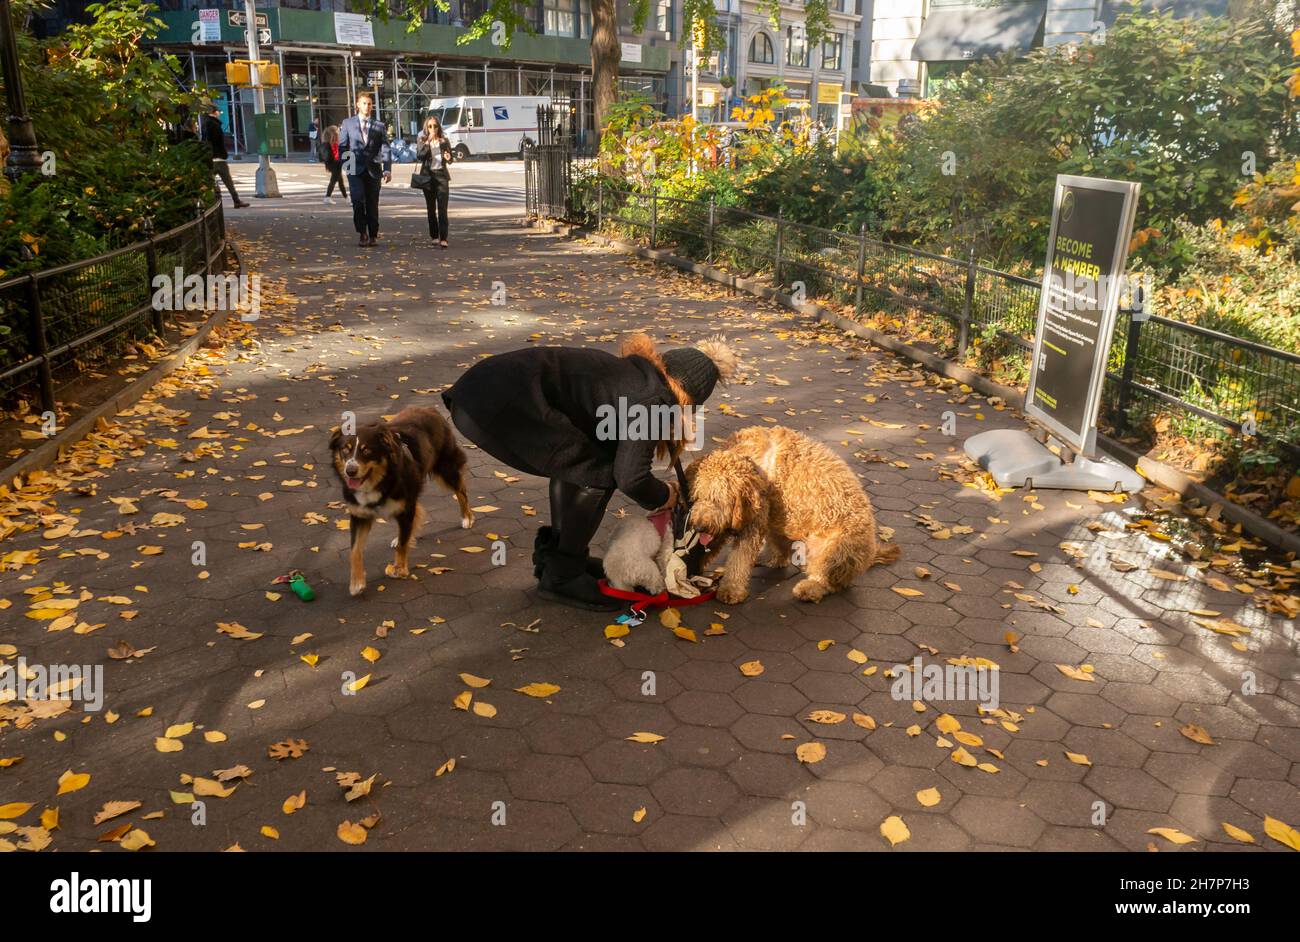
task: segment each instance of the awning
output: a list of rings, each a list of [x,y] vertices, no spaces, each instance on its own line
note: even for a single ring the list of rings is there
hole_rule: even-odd
[[[1172,12],[1178,18],[1214,16],[1225,17],[1228,13],[1228,0],[1141,0],[1140,4],[1129,0],[1104,0],[1100,20],[1108,26],[1113,25],[1118,15],[1123,12],[1132,12],[1138,9],[1147,12],[1158,10],[1165,12]]]
[[[1039,44],[1046,8],[1046,0],[1029,0],[991,7],[962,6],[932,8],[914,45],[911,57],[914,61],[940,62],[987,58],[1006,52],[1025,53]]]

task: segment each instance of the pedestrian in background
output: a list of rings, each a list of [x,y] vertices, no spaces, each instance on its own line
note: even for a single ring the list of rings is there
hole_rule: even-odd
[[[330,174],[327,191],[323,199],[324,204],[329,204],[333,202],[332,195],[336,183],[344,199],[348,199],[348,194],[342,173],[343,165],[339,150],[339,128],[332,125],[325,128],[321,135],[320,141],[317,146],[317,155]]]
[[[339,153],[352,188],[353,221],[361,247],[376,245],[379,222],[379,203],[381,184],[391,181],[391,158],[384,124],[373,118],[374,102],[372,93],[362,91],[355,98],[357,113],[345,120],[340,127]]]
[[[318,134],[318,127],[314,117],[310,122],[308,127],[309,147],[309,159],[315,160],[317,156],[316,153],[316,145]]]
[[[243,208],[249,205],[241,200],[236,190],[228,165],[228,152],[226,147],[224,131],[220,118],[220,108],[214,103],[212,103],[203,121],[203,139],[211,149],[213,168],[214,173],[224,181],[236,208]]]
[[[445,249],[448,245],[449,164],[452,160],[452,149],[438,118],[431,115],[426,119],[424,127],[417,139],[416,159],[420,162],[422,172],[428,176],[430,181],[424,192],[430,237]]]

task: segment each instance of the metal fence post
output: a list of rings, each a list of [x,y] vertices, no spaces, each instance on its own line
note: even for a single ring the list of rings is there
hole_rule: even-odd
[[[205,276],[211,272],[211,255],[210,238],[207,225],[206,215],[201,200],[196,201],[197,215],[201,231],[204,256],[204,261],[203,268]]]
[[[597,193],[597,232],[603,230],[603,178],[598,178]]]
[[[1123,370],[1122,368],[1117,406],[1117,430],[1121,435],[1128,431],[1128,411],[1130,403],[1130,393],[1139,343],[1142,322],[1130,311],[1126,337]]]
[[[855,305],[855,314],[861,316],[863,307],[866,241],[866,223],[862,222],[860,228],[858,254],[856,274]]]
[[[38,359],[39,394],[42,411],[54,412],[56,407],[51,365],[48,356],[48,348],[43,319],[39,286],[35,273],[28,274],[29,316],[28,329],[32,355]]]
[[[709,202],[707,242],[707,262],[712,265],[714,255],[715,221],[715,197],[711,196]]]
[[[655,250],[657,235],[657,187],[653,187],[652,192],[651,221],[650,234],[650,248]]]
[[[969,338],[977,274],[974,245],[969,248],[963,305],[960,317],[957,345],[957,358],[964,358],[969,344]]]
[[[144,223],[145,233],[147,242],[146,247],[147,277],[146,292],[152,299],[154,281],[157,275],[157,258],[152,218],[145,218]],[[152,310],[152,322],[155,333],[160,337],[164,336],[164,325],[161,307],[151,304]]]
[[[778,211],[776,237],[774,268],[774,280],[777,287],[781,286],[782,251],[784,220],[783,218],[784,212],[783,207],[779,207]]]

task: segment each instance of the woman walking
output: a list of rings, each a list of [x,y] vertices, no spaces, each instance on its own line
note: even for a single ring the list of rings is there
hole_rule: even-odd
[[[601,593],[596,581],[602,574],[600,561],[588,558],[588,548],[616,488],[649,512],[672,507],[679,498],[676,482],[663,483],[650,472],[655,458],[675,459],[694,432],[693,410],[707,399],[718,381],[727,382],[737,369],[737,354],[722,340],[705,341],[694,347],[669,350],[660,355],[650,337],[634,333],[623,342],[620,356],[592,348],[534,347],[488,357],[468,369],[442,397],[459,432],[495,458],[520,472],[549,478],[550,525],[541,527],[535,540],[534,567],[541,597],[576,608],[613,612],[623,604]],[[645,422],[645,416],[662,415],[665,408],[684,418],[676,423]],[[630,419],[611,431],[610,418],[615,412]]]
[[[332,194],[336,183],[345,200],[348,196],[342,173],[342,161],[339,151],[339,130],[337,126],[332,125],[325,128],[321,134],[318,146],[318,155],[320,159],[330,173],[330,179],[323,202],[329,205],[332,201]]]
[[[421,163],[421,171],[430,176],[431,182],[424,190],[430,237],[445,249],[448,245],[448,225],[449,173],[447,168],[452,159],[452,149],[438,118],[431,115],[426,119],[424,127],[417,139],[416,159]]]

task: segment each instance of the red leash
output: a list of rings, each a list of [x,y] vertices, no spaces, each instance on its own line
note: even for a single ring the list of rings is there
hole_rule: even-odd
[[[638,592],[621,590],[611,587],[606,579],[601,578],[598,583],[601,592],[611,597],[632,602],[631,610],[638,613],[647,608],[673,608],[689,606],[712,600],[716,591],[710,590],[690,599],[671,596],[665,591],[654,596]]]

